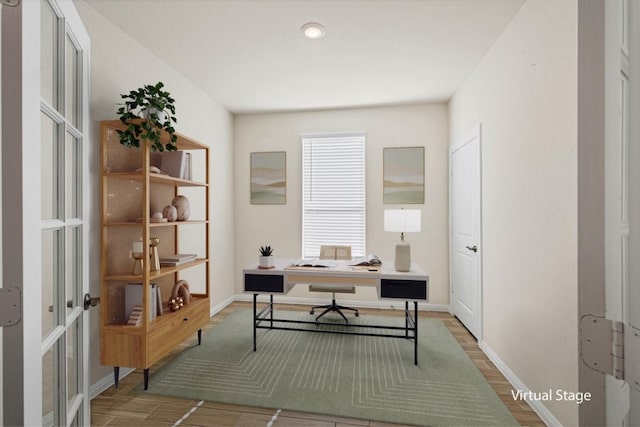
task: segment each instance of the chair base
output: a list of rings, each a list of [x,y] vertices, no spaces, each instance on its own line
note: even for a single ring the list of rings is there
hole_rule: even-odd
[[[335,297],[334,297],[331,304],[327,305],[315,306],[311,308],[310,313],[314,315],[315,309],[324,309],[324,311],[316,317],[316,322],[323,316],[327,313],[333,311],[337,312],[344,319],[346,323],[350,323],[342,310],[349,310],[353,311],[356,317],[359,317],[359,313],[357,309],[345,306],[339,305],[336,302]]]

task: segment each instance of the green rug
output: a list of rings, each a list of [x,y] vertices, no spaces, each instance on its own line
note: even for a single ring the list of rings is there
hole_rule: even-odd
[[[251,310],[238,310],[202,336],[202,345],[189,348],[150,377],[148,393],[243,405],[275,408],[415,425],[496,426],[519,425],[442,322],[436,319],[419,319],[419,367],[413,364],[413,341],[402,339],[272,330],[258,330],[257,352],[252,351]],[[403,327],[405,319],[398,317],[382,317],[365,315],[359,318],[351,317],[350,321],[365,324],[393,324]],[[276,317],[305,320],[313,319],[307,312],[276,311]],[[326,315],[327,321],[341,322],[339,318]]]

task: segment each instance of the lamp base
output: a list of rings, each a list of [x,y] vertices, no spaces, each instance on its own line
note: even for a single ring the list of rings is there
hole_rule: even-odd
[[[410,271],[411,263],[410,248],[410,244],[403,239],[402,238],[401,242],[397,243],[395,249],[394,267],[396,271],[402,272],[406,272]]]

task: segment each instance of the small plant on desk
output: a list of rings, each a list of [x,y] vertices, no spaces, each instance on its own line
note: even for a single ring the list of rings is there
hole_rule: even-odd
[[[273,251],[270,246],[261,246],[259,250],[260,254],[259,261],[259,268],[274,268],[273,259],[273,255],[272,257]]]

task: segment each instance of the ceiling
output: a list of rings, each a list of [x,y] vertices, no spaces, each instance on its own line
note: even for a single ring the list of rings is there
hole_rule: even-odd
[[[237,114],[255,112],[325,109],[446,101],[451,97],[487,51],[521,6],[525,0],[84,0],[90,5],[232,112]],[[310,21],[320,22],[326,29],[326,37],[316,40],[303,38],[300,27]]]

